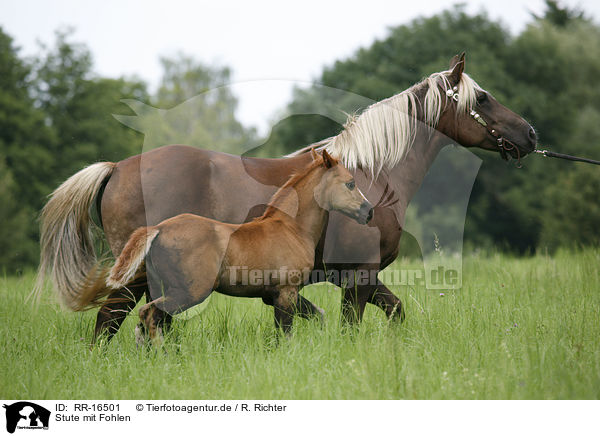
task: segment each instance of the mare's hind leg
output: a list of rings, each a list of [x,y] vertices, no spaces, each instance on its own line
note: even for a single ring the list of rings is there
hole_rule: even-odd
[[[274,306],[275,324],[276,328],[281,328],[285,334],[289,334],[293,323],[293,316],[296,311],[298,298],[298,286],[280,286],[277,293],[273,299]]]
[[[111,340],[114,335],[119,329],[121,325],[131,311],[137,304],[147,289],[146,277],[144,276],[136,280],[125,288],[121,288],[110,294],[103,306],[99,310],[96,321],[92,344],[94,344],[101,335],[105,335],[107,342]]]

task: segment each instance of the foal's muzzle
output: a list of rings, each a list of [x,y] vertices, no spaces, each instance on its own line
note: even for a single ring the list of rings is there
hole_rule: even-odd
[[[372,220],[374,213],[374,209],[372,205],[368,201],[364,201],[361,205],[359,212],[358,222],[361,224],[366,224]]]

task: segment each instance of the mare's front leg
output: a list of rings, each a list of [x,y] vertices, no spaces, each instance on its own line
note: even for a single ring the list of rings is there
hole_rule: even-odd
[[[370,290],[371,289],[366,290],[364,286],[360,286],[348,286],[342,289],[342,303],[341,307],[342,323],[346,325],[355,325],[361,323]]]
[[[325,323],[325,311],[321,308],[308,300],[298,293],[298,298],[296,306],[297,310],[296,314],[302,318],[307,319],[318,318],[321,323]],[[274,300],[272,296],[262,298],[263,303],[270,306],[274,306]]]
[[[275,321],[276,328],[282,329],[284,333],[289,334],[293,323],[293,316],[297,309],[298,293],[298,286],[286,285],[284,286],[278,286],[276,295],[273,297],[273,301]]]
[[[325,323],[325,311],[305,298],[298,294],[297,310],[297,314],[301,317],[305,319],[309,319],[316,318],[323,324]]]
[[[355,285],[349,286],[344,290],[342,301],[342,321],[347,324],[351,325],[359,323],[362,319],[367,302],[368,303],[374,304],[385,312],[388,318],[392,320],[396,320],[400,322],[404,321],[405,316],[403,304],[378,278],[375,283],[359,283]]]
[[[393,321],[402,322],[405,320],[405,315],[404,306],[401,300],[395,296],[389,288],[387,288],[378,278],[377,285],[373,293],[368,293],[368,302],[375,305],[384,311],[389,319]]]

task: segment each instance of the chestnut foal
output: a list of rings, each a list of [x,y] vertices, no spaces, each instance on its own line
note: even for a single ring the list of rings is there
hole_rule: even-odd
[[[141,321],[136,332],[148,332],[153,342],[162,340],[162,327],[159,321],[165,318],[161,312],[175,314],[202,302],[214,291],[233,296],[246,297],[260,297],[274,305],[275,325],[288,334],[291,327],[298,300],[298,290],[313,269],[316,245],[321,237],[329,210],[336,210],[365,225],[373,216],[373,207],[357,187],[351,173],[325,151],[320,157],[313,149],[313,161],[301,171],[291,177],[273,196],[264,214],[253,221],[242,224],[228,224],[192,214],[181,214],[153,226],[139,228],[132,234],[110,272],[107,285],[117,290],[132,282],[145,263],[151,287],[152,300],[141,308],[139,313]]]

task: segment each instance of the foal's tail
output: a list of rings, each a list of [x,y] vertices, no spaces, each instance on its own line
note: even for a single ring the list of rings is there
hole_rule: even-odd
[[[39,298],[46,275],[50,274],[55,287],[63,303],[72,310],[82,310],[80,302],[86,289],[103,274],[99,273],[92,232],[93,225],[89,211],[103,183],[114,171],[116,164],[111,162],[101,162],[89,166],[70,177],[52,193],[50,199],[43,209],[41,215],[41,232],[40,239],[41,253],[37,280],[32,295]]]
[[[141,266],[151,246],[152,242],[159,232],[158,227],[140,227],[130,237],[111,270],[105,284],[114,289],[118,289],[124,287],[133,280]]]

